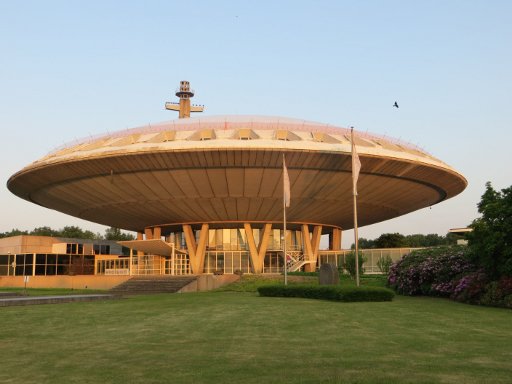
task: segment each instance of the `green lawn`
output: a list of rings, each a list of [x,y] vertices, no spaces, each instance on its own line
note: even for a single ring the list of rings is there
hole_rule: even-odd
[[[443,299],[396,297],[393,302],[373,303],[343,303],[303,299],[263,298],[252,292],[227,292],[214,292],[143,296],[111,301],[0,308],[1,331],[0,336],[0,383],[308,383],[510,383],[512,379],[512,310],[464,305]]]

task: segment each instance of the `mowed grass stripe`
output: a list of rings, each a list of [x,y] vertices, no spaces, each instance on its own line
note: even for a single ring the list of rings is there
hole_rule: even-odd
[[[249,383],[339,383],[343,382],[380,383],[410,382],[423,383],[509,383],[512,376],[512,311],[464,305],[443,299],[396,297],[393,302],[377,303],[341,303],[303,299],[263,298],[254,293],[226,292],[210,292],[136,297],[115,301],[3,308],[0,313],[3,329],[0,339],[2,354],[0,376],[1,383]]]

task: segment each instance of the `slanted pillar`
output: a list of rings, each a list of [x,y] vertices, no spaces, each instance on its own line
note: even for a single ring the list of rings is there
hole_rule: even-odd
[[[209,224],[202,224],[199,241],[198,245],[196,242],[194,232],[190,225],[185,224],[183,227],[183,231],[184,233],[188,251],[191,269],[193,274],[199,274],[203,273],[204,267],[204,262],[206,246],[208,236]]]
[[[304,224],[302,226],[302,233],[304,241],[305,249],[305,259],[309,261],[305,266],[305,272],[314,272],[316,269],[318,254],[322,231],[322,226],[315,226],[313,230],[313,234],[311,237],[310,234],[308,225]]]
[[[198,267],[197,272],[198,274],[203,273],[204,269],[204,265],[206,246],[208,240],[209,226],[209,225],[205,223],[206,224],[202,224],[199,241],[198,246],[196,252],[196,256],[198,260]]]
[[[249,247],[249,253],[254,272],[255,274],[259,274],[263,272],[264,260],[266,252],[268,246],[268,242],[272,227],[272,224],[269,223],[265,224],[262,235],[260,237],[260,242],[258,247],[257,247],[254,239],[254,235],[250,223],[244,223],[244,227]]]
[[[265,257],[268,246],[270,236],[272,229],[272,225],[271,223],[267,223],[264,227],[263,236],[260,236],[260,242],[258,252],[261,261],[262,271],[263,271]]]
[[[244,223],[244,228],[246,235],[247,243],[249,247],[249,254],[252,266],[253,266],[254,273],[257,274],[261,273],[260,266],[260,262],[257,248],[255,243],[254,236],[250,223]]]
[[[312,245],[313,253],[315,261],[317,260],[321,238],[322,232],[322,225],[318,225],[314,227],[312,239]]]
[[[195,266],[196,254],[196,250],[197,248],[194,234],[191,226],[189,225],[183,225],[183,231],[185,238],[185,240],[187,247],[192,273],[197,273],[197,267]]]

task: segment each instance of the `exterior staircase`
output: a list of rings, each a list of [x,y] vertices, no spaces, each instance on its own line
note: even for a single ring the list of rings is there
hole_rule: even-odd
[[[289,251],[291,252],[287,252],[287,271],[289,272],[293,272],[297,271],[303,266],[309,262],[310,261],[306,260],[305,256],[302,252],[298,251]]]
[[[195,276],[179,276],[157,275],[147,275],[145,276],[135,276],[121,284],[112,288],[110,292],[117,294],[126,295],[148,294],[161,293],[175,293],[198,278]]]

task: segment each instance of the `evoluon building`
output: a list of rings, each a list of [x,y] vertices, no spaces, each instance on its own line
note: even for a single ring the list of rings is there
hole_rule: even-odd
[[[9,179],[8,188],[16,195],[33,203],[93,222],[137,232],[137,240],[122,244],[133,249],[132,256],[119,269],[129,273],[181,274],[228,273],[275,273],[283,270],[283,244],[285,240],[290,269],[314,270],[319,264],[339,255],[343,230],[353,228],[350,130],[332,125],[280,117],[256,116],[215,116],[188,118],[189,113],[203,108],[189,105],[192,92],[185,81],[179,90],[180,104],[167,104],[168,109],[180,110],[181,119],[141,127],[80,141],[59,149],[27,166]],[[441,202],[462,192],[468,183],[462,175],[447,164],[416,147],[397,140],[355,131],[355,145],[362,165],[358,185],[358,220],[361,227],[389,219]],[[286,160],[291,189],[291,205],[286,211],[287,231],[283,234],[283,154]],[[321,235],[329,235],[329,250],[319,250]]]

